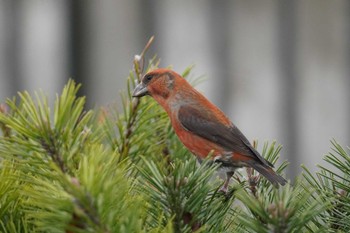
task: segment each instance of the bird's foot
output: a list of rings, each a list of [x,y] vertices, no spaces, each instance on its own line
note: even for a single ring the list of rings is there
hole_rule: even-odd
[[[219,190],[220,193],[227,194],[228,192],[228,187],[224,185],[225,186],[222,186]]]
[[[222,195],[225,199],[226,201],[230,199],[233,195],[236,190],[236,188],[233,188],[229,190],[228,186],[224,187],[226,186],[222,186],[218,191],[219,195]]]

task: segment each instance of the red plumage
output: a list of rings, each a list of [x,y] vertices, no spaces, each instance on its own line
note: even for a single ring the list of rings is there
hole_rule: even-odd
[[[174,71],[167,69],[157,69],[148,73],[142,78],[141,83],[134,89],[133,97],[141,97],[145,95],[150,95],[163,107],[168,114],[175,132],[183,144],[200,160],[206,158],[210,153],[215,161],[220,162],[227,172],[227,179],[222,189],[223,191],[227,191],[229,180],[233,174],[235,169],[241,167],[252,167],[265,177],[276,186],[285,184],[286,180],[282,177],[273,171],[273,165],[262,157],[252,146],[246,138],[240,131],[228,118],[222,111],[191,86],[187,81]]]

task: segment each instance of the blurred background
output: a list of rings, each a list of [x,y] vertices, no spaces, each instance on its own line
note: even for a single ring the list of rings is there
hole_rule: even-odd
[[[344,147],[350,144],[350,0],[297,0],[293,1],[273,0],[189,1],[135,0],[0,0],[0,102],[22,90],[32,91],[42,89],[53,99],[70,77],[83,84],[81,94],[87,95],[88,107],[107,105],[120,102],[119,93],[125,86],[126,77],[131,69],[134,55],[140,53],[150,36],[155,35],[155,41],[148,56],[156,54],[161,58],[161,67],[172,65],[175,71],[180,73],[189,65],[195,64],[192,77],[205,75],[206,80],[196,87],[222,109],[250,140],[257,139],[260,143],[260,151],[263,142],[275,140],[283,145],[282,158],[290,161],[288,176],[293,177],[301,171],[299,164],[303,163],[315,171],[315,164],[322,163],[322,158],[330,149],[330,140],[335,137]]]

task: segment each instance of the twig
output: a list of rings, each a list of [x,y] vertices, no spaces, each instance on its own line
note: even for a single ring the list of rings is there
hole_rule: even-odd
[[[138,98],[134,98],[132,103],[132,107],[130,111],[130,116],[127,121],[123,144],[122,145],[120,150],[119,151],[122,156],[120,158],[124,158],[127,154],[129,150],[130,138],[133,132],[133,127],[135,123],[137,115],[137,111],[140,103],[140,101]],[[139,83],[143,75],[144,69],[144,58],[145,54],[148,50],[154,40],[154,36],[152,36],[147,43],[140,55],[135,55],[134,60],[134,71],[136,75],[138,81]]]
[[[58,148],[53,137],[51,135],[49,138],[49,142],[47,142],[43,139],[41,140],[41,144],[44,150],[45,150],[55,163],[56,163],[63,173],[66,173],[67,171],[66,167],[63,160],[62,161],[62,157],[57,148]]]

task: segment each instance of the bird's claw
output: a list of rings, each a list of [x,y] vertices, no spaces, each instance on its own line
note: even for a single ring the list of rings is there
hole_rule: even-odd
[[[227,194],[228,192],[228,187],[222,186],[219,190],[220,193]]]

